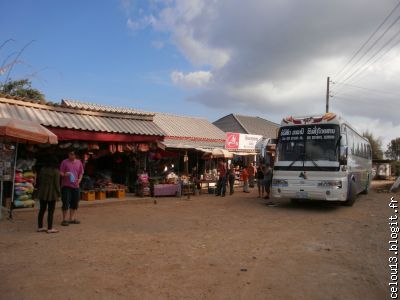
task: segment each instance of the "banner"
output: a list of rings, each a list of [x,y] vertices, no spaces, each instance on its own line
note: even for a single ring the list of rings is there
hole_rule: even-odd
[[[226,135],[225,145],[225,149],[230,150],[255,150],[259,148],[261,143],[263,139],[263,136],[259,135],[255,135],[236,133],[228,132]]]

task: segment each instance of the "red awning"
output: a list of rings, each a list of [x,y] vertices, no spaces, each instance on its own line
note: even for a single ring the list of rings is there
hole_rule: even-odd
[[[115,133],[109,133],[86,131],[74,130],[70,129],[54,128],[48,127],[49,130],[56,134],[60,141],[67,140],[80,140],[84,141],[105,142],[151,142],[162,141],[164,137],[160,136],[138,135]]]

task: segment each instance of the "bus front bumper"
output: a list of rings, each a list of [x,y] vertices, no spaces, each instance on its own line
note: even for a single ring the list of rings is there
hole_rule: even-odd
[[[310,187],[305,188],[293,187],[281,187],[273,186],[271,189],[271,193],[273,198],[278,198],[301,199],[317,200],[336,201],[347,201],[347,188],[332,188]]]

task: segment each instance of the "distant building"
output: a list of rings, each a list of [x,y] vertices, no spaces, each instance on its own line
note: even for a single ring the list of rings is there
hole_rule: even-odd
[[[279,124],[270,121],[259,117],[239,115],[237,114],[230,114],[223,117],[213,123],[216,127],[227,133],[225,148],[232,152],[236,152],[238,156],[242,156],[242,164],[248,164],[251,162],[262,162],[272,164],[274,157],[274,151],[270,151],[269,146],[271,139],[276,139],[279,126]],[[255,145],[247,143],[242,143],[237,140],[250,140],[250,142],[258,137],[259,139]],[[231,140],[237,143],[236,147],[231,147]]]
[[[261,117],[247,116],[235,114],[230,114],[223,117],[212,123],[225,132],[232,132],[246,134],[258,135],[262,135],[264,139],[272,138],[276,138],[279,124],[270,121],[262,118]]]

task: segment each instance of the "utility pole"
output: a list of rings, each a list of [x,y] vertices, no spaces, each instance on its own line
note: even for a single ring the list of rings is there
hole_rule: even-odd
[[[329,111],[329,105],[330,89],[329,91],[330,87],[330,78],[328,75],[327,79],[327,83],[326,98],[326,113],[330,112]]]

